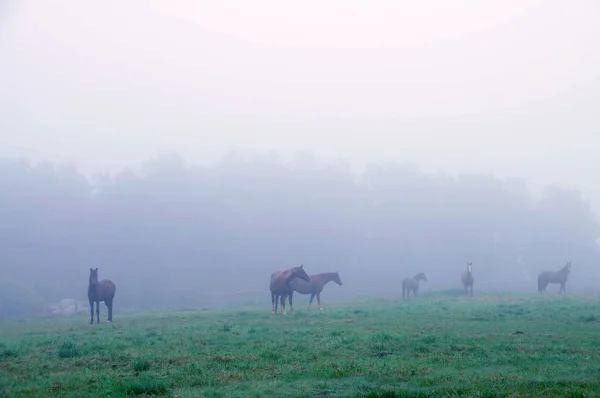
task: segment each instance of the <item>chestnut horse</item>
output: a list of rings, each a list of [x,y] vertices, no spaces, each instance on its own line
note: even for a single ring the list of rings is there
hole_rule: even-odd
[[[113,301],[116,291],[116,285],[110,280],[105,279],[99,282],[98,279],[98,267],[94,270],[90,267],[90,272],[88,288],[88,297],[90,305],[91,317],[90,324],[93,324],[94,314],[94,303],[96,303],[97,324],[99,321],[99,305],[101,301],[104,301],[108,309],[108,318],[107,322],[112,322]]]
[[[323,309],[320,302],[320,294],[326,284],[332,281],[341,286],[342,286],[338,271],[318,274],[310,275],[310,281],[307,282],[300,279],[295,279],[291,281],[290,285],[292,288],[292,292],[290,295],[290,307],[292,300],[293,292],[295,291],[301,294],[311,294],[311,295],[308,307],[309,309],[316,294],[319,308],[322,312]]]
[[[295,267],[281,271],[276,272],[271,275],[270,288],[273,308],[271,313],[276,314],[277,312],[277,302],[279,297],[281,300],[281,306],[283,314],[286,315],[285,304],[286,297],[290,295],[290,307],[292,314],[294,310],[293,308],[291,295],[293,291],[289,283],[296,278],[304,280],[308,282],[310,278],[303,269],[303,264],[299,267]]]
[[[420,280],[427,281],[425,274],[421,272],[416,275],[412,278],[406,278],[402,283],[402,298],[405,299],[409,296],[412,290],[414,297],[418,296],[419,282]]]
[[[556,272],[548,271],[541,272],[538,276],[538,290],[540,293],[545,292],[548,283],[561,284],[559,293],[567,292],[566,291],[565,285],[569,274],[571,269],[571,262],[569,260],[563,268]]]
[[[471,296],[473,296],[473,287],[474,279],[472,275],[472,262],[468,262],[467,265],[467,271],[462,272],[461,280],[465,290],[465,292]]]

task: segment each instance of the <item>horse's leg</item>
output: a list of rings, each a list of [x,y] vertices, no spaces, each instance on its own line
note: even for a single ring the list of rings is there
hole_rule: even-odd
[[[96,303],[96,308],[97,322],[95,323],[99,323],[99,318],[100,310],[99,312],[100,304],[100,300],[97,300]]]
[[[311,293],[311,296],[309,301],[308,308],[310,311],[310,307],[312,303],[315,296],[315,293]]]
[[[93,324],[94,314],[94,302],[93,300],[89,300],[90,305],[91,319],[90,324]]]
[[[283,315],[286,315],[285,302],[287,298],[286,295],[282,295],[281,294],[280,299],[281,308]]]
[[[415,288],[413,294],[414,292],[414,297],[417,297],[418,295],[418,288],[419,287]]]
[[[319,310],[322,311],[323,311],[323,309],[320,302],[320,292],[318,292],[317,295],[317,299],[319,307]]]
[[[107,305],[108,313],[108,320],[107,320],[110,324],[112,321],[112,313],[113,303],[112,299],[108,299],[110,300],[105,301],[106,307]]]
[[[293,314],[294,312],[293,304],[292,300],[293,296],[293,292],[291,292],[289,296],[290,309],[290,313]]]
[[[271,295],[272,301],[272,314],[275,314],[276,312],[276,300],[275,295],[272,291]]]

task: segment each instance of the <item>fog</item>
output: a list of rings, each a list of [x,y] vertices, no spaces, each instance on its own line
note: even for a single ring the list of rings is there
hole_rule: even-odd
[[[554,270],[573,260],[567,290],[590,289],[597,284],[598,239],[600,123],[596,114],[600,97],[600,7],[596,1],[454,1],[431,0],[422,2],[308,1],[293,5],[270,1],[107,1],[96,4],[58,0],[52,2],[0,1],[0,131],[2,239],[0,307],[5,315],[36,312],[46,303],[69,297],[85,299],[88,267],[99,267],[100,278],[112,278],[117,285],[116,308],[189,307],[265,298],[269,273],[303,263],[309,273],[339,270],[345,286],[329,286],[323,299],[373,293],[393,297],[403,278],[424,271],[429,278],[420,289],[460,288],[460,272],[473,260],[475,289],[535,289],[535,277],[542,269]]]
[[[198,308],[236,302],[270,305],[269,282],[271,272],[303,264],[309,274],[339,270],[344,286],[327,285],[323,300],[364,295],[398,298],[402,279],[423,271],[429,277],[420,290],[461,289],[460,274],[472,260],[476,291],[536,291],[537,274],[543,270],[557,270],[570,260],[574,265],[566,290],[570,292],[598,287],[598,222],[579,192],[549,186],[539,201],[532,198],[523,180],[500,180],[486,175],[462,175],[458,177],[424,173],[414,166],[396,163],[372,164],[364,174],[353,174],[345,164],[326,163],[306,153],[297,155],[291,162],[280,161],[275,155],[245,156],[232,152],[210,167],[189,164],[177,154],[163,154],[137,167],[90,183],[73,167],[44,163],[31,165],[23,161],[3,161],[0,165],[2,272],[2,308],[7,314],[41,310],[35,307],[67,297],[85,301],[90,267],[98,267],[100,279],[109,278],[117,284],[116,309]],[[295,300],[308,301],[306,295]]]

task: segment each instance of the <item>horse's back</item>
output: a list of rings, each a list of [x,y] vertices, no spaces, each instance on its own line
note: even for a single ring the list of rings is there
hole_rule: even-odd
[[[314,292],[319,289],[312,283],[312,277],[310,282],[308,282],[303,280],[299,278],[294,278],[290,283],[290,287],[295,291],[302,294],[310,294]]]
[[[276,272],[271,275],[270,288],[271,292],[278,293],[283,290],[288,290],[284,289],[285,287],[285,271],[280,271]]]
[[[474,280],[471,274],[470,276],[467,271],[464,271],[462,274],[461,279],[464,284],[473,283]]]
[[[546,279],[548,276],[548,271],[543,271],[538,274],[538,281],[541,280]]]
[[[566,282],[568,278],[568,273],[548,271],[542,271],[538,276],[538,281],[544,281],[550,283],[559,283]]]
[[[110,280],[106,279],[100,282],[100,283],[102,290],[102,297],[105,299],[110,299],[114,298],[116,291],[116,287],[115,283]]]

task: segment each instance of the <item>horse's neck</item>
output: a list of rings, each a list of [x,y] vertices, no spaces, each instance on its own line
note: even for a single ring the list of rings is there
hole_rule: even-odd
[[[289,272],[289,274],[285,276],[285,283],[288,284],[295,278],[294,274],[291,272]]]
[[[316,283],[321,285],[322,286],[323,286],[332,281],[335,279],[335,273],[325,273],[323,274],[317,275],[313,277],[311,277],[311,281],[314,279]]]

